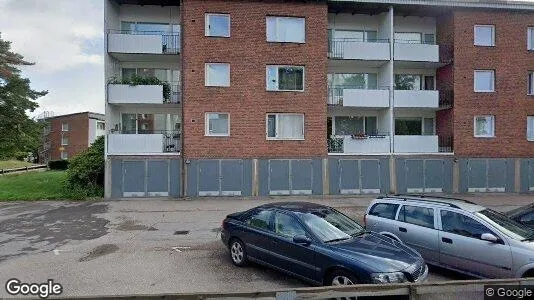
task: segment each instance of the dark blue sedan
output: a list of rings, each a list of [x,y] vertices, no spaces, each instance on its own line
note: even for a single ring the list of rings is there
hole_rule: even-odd
[[[228,215],[222,224],[221,240],[229,248],[232,262],[237,266],[244,266],[249,261],[258,263],[292,275],[316,285],[347,285],[363,283],[382,283],[419,282],[427,279],[428,269],[420,254],[402,243],[387,237],[367,231],[355,221],[332,208],[317,204],[301,202],[288,202],[263,205],[246,211]]]

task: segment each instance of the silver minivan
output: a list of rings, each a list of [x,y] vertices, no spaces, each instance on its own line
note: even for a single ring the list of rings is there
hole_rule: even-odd
[[[534,231],[514,221],[502,214],[465,200],[440,197],[401,195],[379,197],[370,204],[366,212],[364,219],[367,229],[376,232],[405,243],[419,252],[428,264],[446,268],[472,276],[482,278],[534,277]]]

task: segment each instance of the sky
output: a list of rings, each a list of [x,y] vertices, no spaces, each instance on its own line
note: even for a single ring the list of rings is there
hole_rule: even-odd
[[[26,60],[37,63],[32,66],[22,68],[24,77],[31,79],[33,89],[38,90],[48,90],[49,94],[37,100],[40,107],[30,116],[36,116],[45,111],[51,111],[56,115],[83,111],[104,112],[104,65],[103,0],[0,0],[0,33],[3,39],[12,41],[12,50],[23,55]],[[525,0],[530,2],[534,0]]]
[[[104,65],[103,0],[0,0],[0,33],[3,39],[12,42],[11,47],[13,51],[23,55],[27,61],[37,63],[32,66],[22,68],[22,76],[30,79],[32,88],[36,90],[48,90],[49,94],[37,100],[40,107],[29,115],[36,116],[44,111],[52,111],[56,115],[83,111],[104,112]]]

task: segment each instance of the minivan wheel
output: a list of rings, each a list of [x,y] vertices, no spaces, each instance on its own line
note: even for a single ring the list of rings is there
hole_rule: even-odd
[[[358,284],[358,281],[356,277],[352,274],[346,271],[342,270],[334,270],[329,276],[326,282],[328,284],[334,286],[338,286],[351,285]]]
[[[244,244],[238,239],[232,239],[230,243],[230,254],[233,264],[239,267],[245,266],[247,262],[247,258],[246,251]]]

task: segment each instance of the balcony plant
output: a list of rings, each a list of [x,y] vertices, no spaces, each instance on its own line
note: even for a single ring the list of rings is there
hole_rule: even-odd
[[[351,135],[352,139],[367,139],[368,137],[365,133],[361,132],[356,134]]]
[[[170,83],[161,80],[153,76],[145,77],[137,75],[130,76],[132,77],[124,78],[120,79],[116,77],[112,77],[108,82],[110,84],[120,84],[132,86],[145,85],[163,85],[163,94],[164,102],[169,103],[171,100],[171,87]]]

